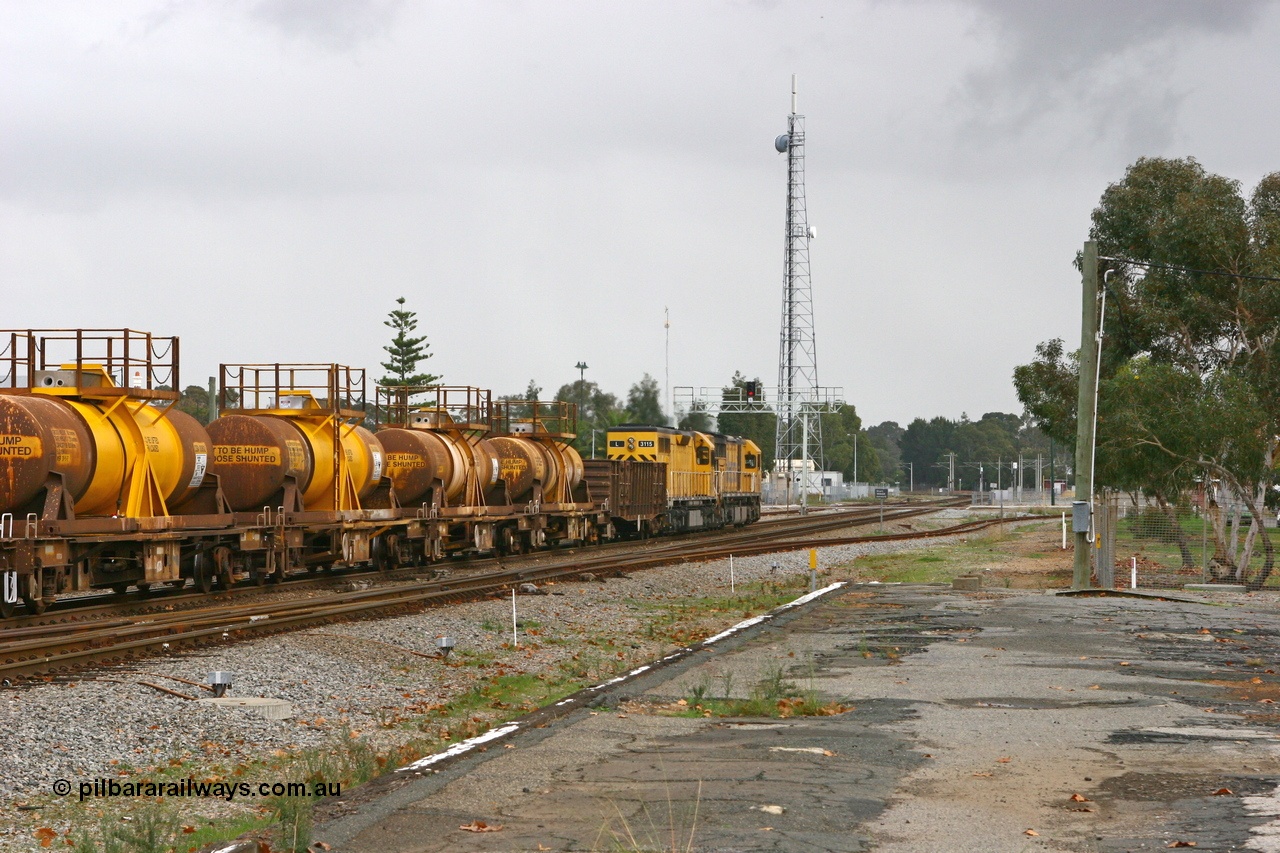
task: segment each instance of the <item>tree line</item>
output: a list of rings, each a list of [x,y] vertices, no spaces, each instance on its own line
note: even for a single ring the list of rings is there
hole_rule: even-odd
[[[1123,179],[1107,187],[1093,213],[1089,238],[1096,241],[1099,257],[1103,331],[1098,386],[1096,487],[1135,496],[1144,495],[1174,519],[1176,506],[1202,493],[1215,538],[1214,575],[1258,587],[1267,580],[1275,561],[1266,523],[1277,502],[1277,450],[1280,443],[1280,171],[1263,177],[1246,199],[1240,182],[1209,172],[1194,159],[1141,158],[1127,169]],[[1039,344],[1032,361],[1015,369],[1014,382],[1019,398],[1042,430],[1062,442],[1075,442],[1079,354],[1057,339]],[[1252,556],[1260,549],[1263,563],[1254,568]]]

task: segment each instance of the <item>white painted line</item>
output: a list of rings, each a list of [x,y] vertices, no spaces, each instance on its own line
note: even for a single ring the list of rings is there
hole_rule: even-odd
[[[485,743],[505,736],[519,729],[520,725],[512,723],[490,731],[476,737],[455,744],[443,752],[431,755],[403,767],[398,772],[410,771],[421,769],[448,758],[463,754]]]
[[[800,606],[846,585],[845,581],[839,581],[821,589],[808,593],[769,612],[743,621],[714,636],[702,641],[701,645],[708,646],[745,629],[758,624],[789,608]]]
[[[594,686],[588,689],[595,690],[599,690],[620,683],[638,675],[650,669],[650,665],[644,665],[625,674],[614,678],[610,680]]]
[[[400,768],[397,772],[420,770],[440,761],[463,754],[481,745],[517,731],[521,727],[516,723],[511,723],[470,739],[455,744],[444,751],[424,758]],[[705,646],[766,620],[789,608],[800,606],[843,586],[846,582],[838,582],[802,596],[767,613],[741,622],[699,644]],[[651,669],[652,665],[643,665],[625,674],[588,689],[599,690],[631,679]],[[663,662],[688,654],[692,649],[687,647],[664,657]],[[571,703],[573,699],[566,699],[556,703],[559,707]]]

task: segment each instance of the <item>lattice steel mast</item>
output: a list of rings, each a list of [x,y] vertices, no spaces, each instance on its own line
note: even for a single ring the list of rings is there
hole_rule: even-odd
[[[775,148],[788,155],[788,183],[784,279],[777,407],[778,425],[775,449],[775,471],[788,477],[788,492],[799,473],[802,497],[809,492],[808,470],[823,471],[820,411],[821,394],[818,386],[813,308],[809,258],[809,242],[813,235],[807,221],[804,176],[804,116],[797,113],[797,93],[796,76],[792,75],[791,113],[788,118],[788,133],[775,139]]]

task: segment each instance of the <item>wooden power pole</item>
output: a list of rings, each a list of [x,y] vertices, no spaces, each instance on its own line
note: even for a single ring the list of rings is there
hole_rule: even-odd
[[[1075,493],[1076,509],[1082,501],[1086,504],[1088,524],[1082,524],[1078,518],[1073,522],[1074,542],[1073,590],[1090,587],[1091,561],[1092,495],[1093,458],[1095,443],[1097,375],[1097,333],[1098,255],[1096,242],[1091,240],[1084,243],[1082,278],[1082,316],[1077,415],[1077,443],[1075,459]]]

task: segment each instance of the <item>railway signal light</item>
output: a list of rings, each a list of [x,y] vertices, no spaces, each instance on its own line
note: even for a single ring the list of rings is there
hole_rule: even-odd
[[[756,397],[758,389],[758,383],[755,381],[748,381],[744,383],[744,388],[746,395],[746,399],[749,401],[754,401]]]

